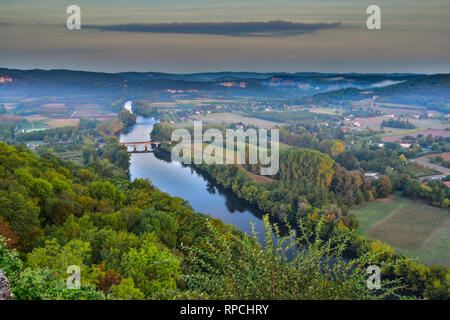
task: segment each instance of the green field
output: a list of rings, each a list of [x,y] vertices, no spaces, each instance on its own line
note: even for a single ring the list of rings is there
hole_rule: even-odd
[[[407,254],[413,257],[417,257],[423,263],[429,266],[437,264],[450,266],[450,252],[447,245],[450,241],[450,211],[445,209],[440,209],[396,195],[390,198],[378,200],[366,203],[352,210],[351,213],[356,215],[360,225],[357,232],[365,236],[370,239],[376,239],[381,240],[390,245],[399,253]]]
[[[311,108],[305,109],[308,111],[313,113],[317,113],[333,115],[341,115],[344,113],[344,109],[342,108],[332,108],[318,107],[314,107],[316,108]]]
[[[224,113],[214,113],[207,115],[197,115],[191,116],[191,119],[196,120],[200,120],[207,124],[238,123],[242,123],[248,125],[254,125],[260,128],[271,128],[278,125],[279,126],[284,124],[280,122],[271,121],[257,118],[247,117],[240,114]]]

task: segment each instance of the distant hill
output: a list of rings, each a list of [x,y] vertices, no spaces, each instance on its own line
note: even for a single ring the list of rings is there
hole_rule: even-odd
[[[412,80],[401,83],[377,89],[375,94],[379,95],[379,101],[406,104],[431,106],[438,107],[443,104],[445,105],[450,103],[450,74],[438,74]]]
[[[390,85],[378,88],[367,89],[347,88],[319,94],[303,99],[303,102],[317,104],[341,104],[369,98],[379,102],[387,102],[392,103],[425,106],[429,108],[446,112],[450,112],[448,105],[450,102],[450,74],[435,74],[437,75],[421,76]]]
[[[346,74],[306,72],[292,73],[221,72],[186,74],[172,74],[156,72],[136,72],[108,73],[62,70],[16,70],[0,68],[0,99],[25,99],[45,96],[50,97],[79,97],[85,101],[104,101],[123,97],[142,98],[151,93],[168,94],[173,91],[190,92],[194,95],[203,93],[227,97],[236,96],[254,96],[299,99],[303,103],[337,104],[378,96],[377,101],[431,106],[435,108],[442,108],[449,100],[449,75],[391,74],[360,74],[352,73]]]

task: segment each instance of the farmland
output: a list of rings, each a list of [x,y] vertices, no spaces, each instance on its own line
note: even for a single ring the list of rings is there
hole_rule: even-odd
[[[47,121],[47,125],[52,128],[57,128],[69,126],[74,126],[78,125],[79,121],[79,119],[75,118],[65,118],[60,119],[51,119]]]
[[[276,122],[262,119],[246,117],[238,114],[224,113],[211,114],[204,116],[192,116],[191,118],[195,120],[200,120],[207,124],[211,124],[234,123],[238,123],[240,122],[246,125],[254,125],[260,128],[271,128],[278,125],[282,125],[282,122]]]
[[[449,210],[435,208],[422,203],[406,199],[397,194],[389,198],[373,201],[360,206],[350,212],[355,214],[360,224],[357,232],[369,238],[380,240],[390,245],[399,253],[406,253],[413,257],[418,257],[421,262],[427,265],[440,264],[450,266],[450,253],[446,247],[450,240],[450,214]]]
[[[424,136],[432,135],[433,136],[439,136],[446,137],[444,138],[450,137],[450,131],[444,130],[436,130],[430,129],[426,130],[416,129],[412,129],[410,130],[403,130],[398,132],[385,134],[381,135],[382,139],[382,141],[387,142],[393,142],[401,139],[405,136],[409,136],[416,137],[420,134]]]

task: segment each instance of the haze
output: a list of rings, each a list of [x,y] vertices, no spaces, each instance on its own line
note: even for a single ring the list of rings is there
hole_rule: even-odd
[[[255,0],[230,1],[200,0],[145,1],[141,0],[119,1],[55,1],[8,0],[0,2],[0,67],[27,69],[32,68],[58,68],[112,72],[127,71],[157,71],[179,73],[228,70],[233,71],[255,71],[262,72],[277,71],[296,72],[305,71],[328,72],[390,72],[445,73],[450,72],[450,23],[448,18],[450,13],[450,3],[445,0],[420,1],[416,0],[377,1],[373,2],[355,0],[297,1],[281,0],[277,1]],[[145,24],[173,23],[266,22],[277,20],[309,24],[330,24],[326,28],[299,32],[291,35],[275,34],[252,36],[245,34],[185,34],[182,28],[168,33],[125,30],[109,30],[104,26],[115,26],[132,23]],[[82,12],[82,30],[68,31],[64,25],[67,18],[66,7],[71,4],[80,5]],[[382,12],[382,30],[366,30],[366,9],[369,4],[378,4]]]

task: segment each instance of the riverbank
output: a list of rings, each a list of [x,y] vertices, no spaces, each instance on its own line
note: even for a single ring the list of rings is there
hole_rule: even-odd
[[[154,186],[172,196],[179,197],[188,201],[195,211],[200,212],[221,220],[225,223],[233,225],[243,232],[252,234],[252,222],[262,240],[263,232],[262,212],[254,206],[236,196],[231,192],[217,184],[212,179],[191,168],[171,160],[169,145],[160,145],[159,152],[140,154],[131,154],[130,161],[130,179],[143,178],[148,178]],[[154,118],[146,118],[138,116],[135,125],[125,128],[120,135],[120,142],[148,140],[153,126],[158,120]]]

